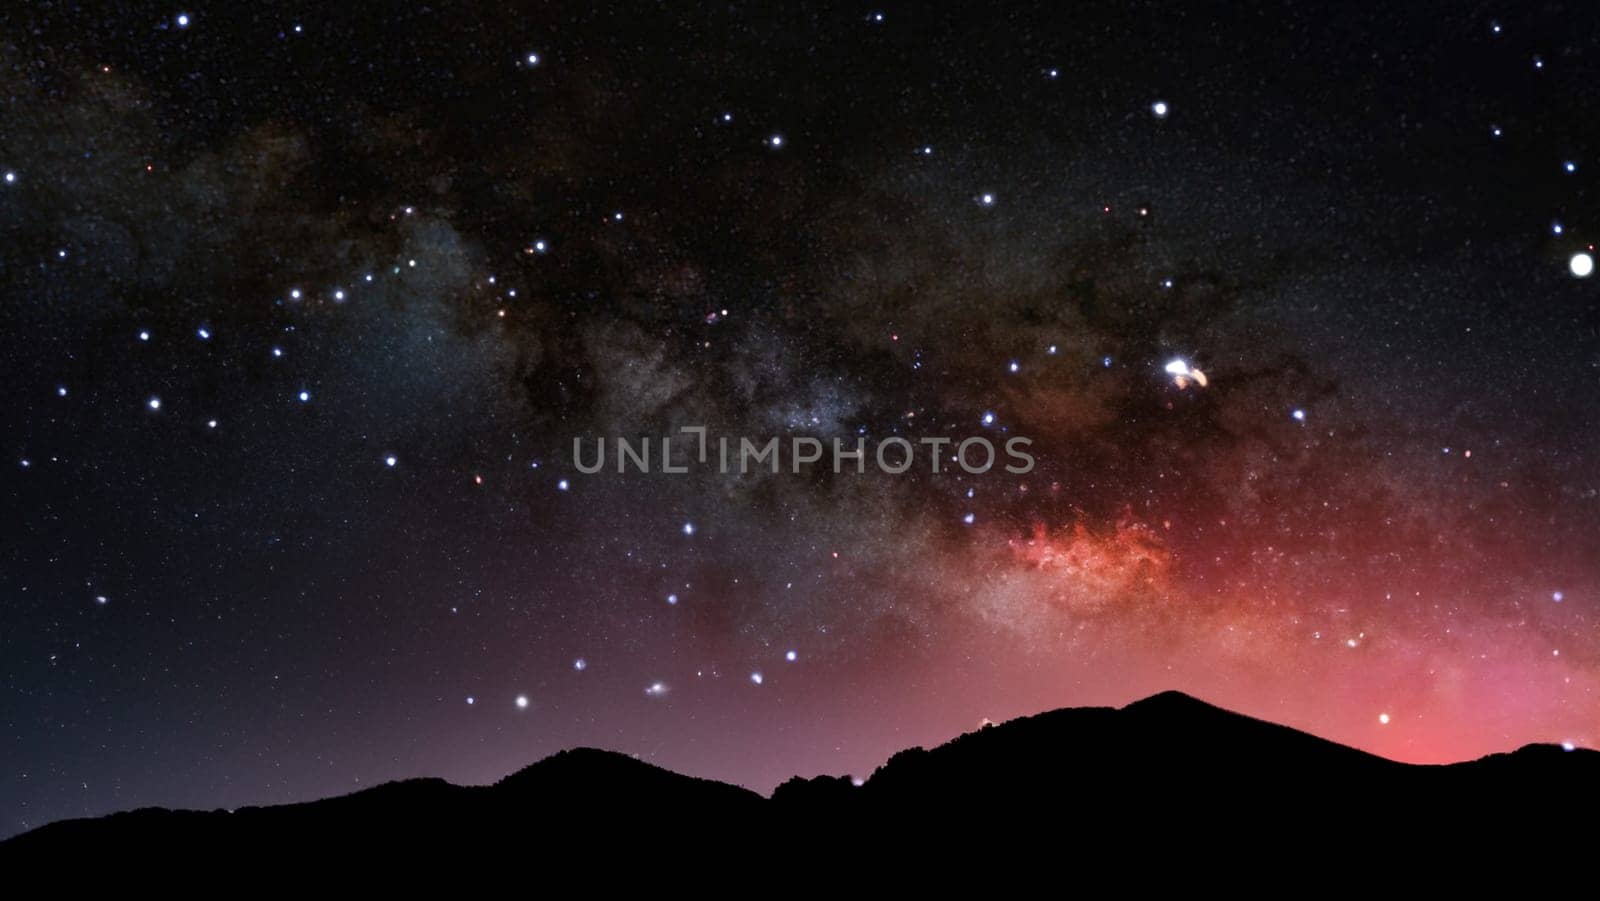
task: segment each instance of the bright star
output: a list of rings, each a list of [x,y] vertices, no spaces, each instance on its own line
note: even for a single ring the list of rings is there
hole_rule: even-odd
[[[975,520],[975,514],[970,512],[964,515],[962,520],[965,524],[970,525],[974,524]]]
[[[682,527],[683,534],[687,536],[692,536],[695,532],[695,527],[693,523],[689,522],[685,522]]]
[[[397,457],[393,455],[389,455],[384,458],[384,462],[386,466],[392,468],[397,465]]]
[[[139,340],[142,341],[148,342],[151,336],[149,331],[140,331],[138,335]]]
[[[216,429],[218,425],[218,420],[212,419],[207,421],[207,427],[210,429]]]
[[[1164,368],[1166,373],[1172,376],[1174,384],[1181,390],[1186,389],[1191,383],[1203,388],[1208,387],[1208,376],[1202,371],[1189,365],[1183,359],[1173,359]]]
[[[179,28],[186,28],[190,23],[190,17],[186,14],[178,14],[175,19],[176,23]]]
[[[669,605],[677,605],[679,598],[675,593],[672,593],[667,596],[666,600]]]
[[[784,143],[784,139],[782,135],[778,134],[773,134],[768,139],[768,143],[771,147],[776,148],[782,147]]]
[[[995,195],[991,193],[984,193],[980,195],[979,201],[982,206],[992,206],[995,202]]]
[[[1304,422],[1306,419],[1306,412],[1302,409],[1294,409],[1291,414],[1292,418],[1300,422]]]
[[[1585,278],[1592,274],[1594,267],[1593,257],[1588,253],[1581,252],[1573,255],[1569,261],[1569,268],[1574,277]]]
[[[1380,713],[1378,720],[1380,723],[1385,725],[1389,724],[1391,717],[1386,713]]]
[[[758,685],[763,684],[763,676],[759,671],[751,673],[750,679],[753,684]]]
[[[587,666],[586,660],[580,657],[574,660],[573,665],[573,669],[580,672],[586,670]]]
[[[982,416],[981,420],[982,424],[986,426],[993,425],[996,417],[994,413],[986,411]]]
[[[18,178],[14,171],[7,171],[4,175],[4,180],[6,184],[14,184]]]
[[[302,390],[297,395],[299,401],[303,403],[308,402],[310,398],[310,394],[308,391]]]
[[[202,340],[209,340],[211,337],[211,332],[205,327],[201,327],[197,329],[197,336]]]
[[[653,698],[657,698],[665,696],[669,690],[668,686],[662,682],[658,681],[650,684],[645,690],[646,695]]]
[[[1158,118],[1163,118],[1167,116],[1169,111],[1168,103],[1162,101],[1156,101],[1151,106],[1151,112]]]
[[[795,662],[798,657],[797,651],[793,650],[786,651],[785,658],[787,662]]]
[[[1565,172],[1569,174],[1575,173],[1577,169],[1577,164],[1573,161],[1564,161],[1562,168]]]
[[[526,695],[518,695],[515,699],[515,705],[519,710],[528,708],[529,704],[529,700]]]
[[[557,486],[559,491],[565,491],[569,490],[570,485],[567,479],[563,479],[559,481]]]
[[[152,396],[148,399],[147,404],[148,408],[153,411],[157,411],[161,409],[162,403],[161,398]]]
[[[541,58],[535,53],[529,53],[525,58],[526,65],[535,66],[539,64]]]

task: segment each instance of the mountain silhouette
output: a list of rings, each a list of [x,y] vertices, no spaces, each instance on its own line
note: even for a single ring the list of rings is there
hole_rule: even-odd
[[[1015,858],[1021,847],[1058,847],[1102,861],[1156,854],[1274,849],[1302,855],[1326,842],[1395,854],[1401,849],[1544,841],[1548,846],[1585,831],[1600,792],[1600,752],[1541,745],[1449,765],[1405,765],[1168,691],[1119,708],[1064,708],[979,729],[932,749],[914,748],[897,753],[862,783],[835,776],[790,779],[767,798],[738,786],[684,776],[617,753],[586,748],[560,752],[487,786],[457,786],[439,779],[412,779],[311,803],[208,811],[141,810],[49,824],[0,843],[0,870],[63,860],[190,860],[258,867],[270,860],[427,868],[458,856],[503,852],[561,867],[580,867],[606,881],[641,881],[659,864],[737,866],[781,873],[866,849],[990,849]]]

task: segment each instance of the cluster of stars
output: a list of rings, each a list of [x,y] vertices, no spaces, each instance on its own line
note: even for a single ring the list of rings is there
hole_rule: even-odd
[[[1588,278],[1594,271],[1593,245],[1574,252],[1568,257],[1568,269],[1571,275],[1577,278]],[[1575,175],[1579,170],[1578,160],[1566,159],[1560,162],[1560,171],[1567,175]],[[1558,221],[1551,225],[1552,236],[1561,236],[1566,232],[1563,224]],[[1540,55],[1534,55],[1531,61],[1535,70],[1543,70],[1545,66],[1544,58]],[[1490,128],[1491,136],[1498,139],[1505,133],[1500,125],[1492,124]],[[1492,35],[1499,36],[1504,31],[1500,22],[1491,22],[1490,28]]]

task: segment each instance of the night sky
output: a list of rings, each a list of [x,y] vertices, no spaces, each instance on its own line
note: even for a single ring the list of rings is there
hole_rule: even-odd
[[[566,746],[593,745],[764,791],[793,774],[867,773],[895,750],[1052,707],[1123,702],[1168,688],[1406,761],[1458,760],[1537,741],[1600,744],[1600,277],[1587,277],[1600,228],[1600,8],[1579,4],[1227,4],[839,5],[774,11],[778,4],[216,4],[10,4],[0,15],[0,371],[6,391],[0,457],[0,835],[59,819],[145,805],[216,807],[304,800],[418,774],[485,783]],[[573,438],[661,436],[697,424],[722,437],[1032,439],[1032,473],[942,471],[578,472]]]

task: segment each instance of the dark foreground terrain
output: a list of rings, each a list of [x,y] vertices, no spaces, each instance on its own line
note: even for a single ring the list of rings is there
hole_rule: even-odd
[[[1126,879],[1166,881],[1174,858],[1191,853],[1231,864],[1293,860],[1342,871],[1435,860],[1457,877],[1477,863],[1472,848],[1531,851],[1553,866],[1577,863],[1559,849],[1600,839],[1600,753],[1542,745],[1446,766],[1404,765],[1167,692],[1123,707],[1064,709],[985,728],[928,751],[917,747],[897,754],[859,787],[843,776],[789,780],[768,799],[740,787],[678,775],[619,754],[587,748],[558,753],[486,787],[457,786],[437,779],[412,779],[317,802],[229,811],[142,810],[53,823],[0,843],[0,874],[10,867],[134,859],[160,869],[193,865],[294,866],[305,862],[380,869],[390,877],[508,854],[510,860],[613,883],[666,878],[660,867],[716,867],[716,872],[811,873],[824,864],[914,869],[923,880],[946,870],[967,878],[1041,850],[1089,865],[1115,866]]]

